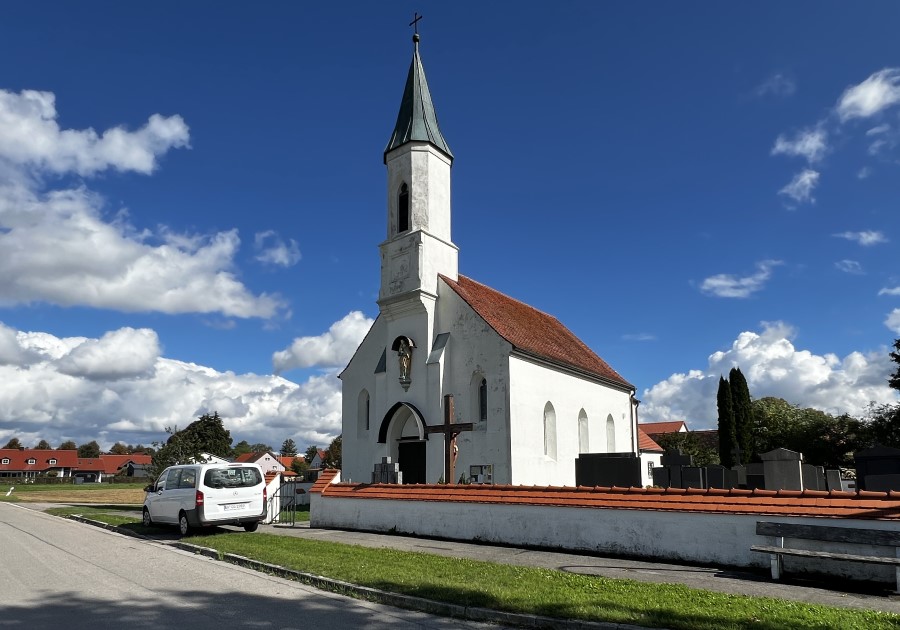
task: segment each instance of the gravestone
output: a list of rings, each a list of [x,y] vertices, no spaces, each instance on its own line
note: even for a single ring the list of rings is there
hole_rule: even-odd
[[[842,491],[843,489],[840,470],[832,469],[834,470],[827,470],[825,474],[826,478],[827,490]]]
[[[865,477],[866,490],[871,491],[885,492],[892,491],[900,491],[900,474],[882,474],[880,475],[869,475]]]
[[[746,489],[766,489],[764,465],[761,463],[751,463],[746,466]]]
[[[661,457],[661,466],[693,466],[693,459],[691,455],[682,453],[679,449],[669,449]]]
[[[815,466],[811,464],[802,464],[801,468],[802,472],[802,477],[803,489],[810,490],[826,490],[824,474],[824,468],[820,466]]]
[[[803,490],[802,459],[802,453],[782,448],[778,448],[759,455],[762,460],[765,479],[765,489],[770,490]]]
[[[724,489],[730,487],[727,483],[726,476],[726,472],[732,472],[722,466],[718,465],[711,465],[706,467],[706,479],[709,488],[713,488]]]
[[[400,469],[399,462],[392,462],[391,457],[383,457],[381,463],[376,463],[372,476],[372,483],[402,484],[402,472]]]
[[[575,461],[576,485],[580,486],[629,487],[642,487],[642,467],[641,460],[633,453],[581,453]]]
[[[735,487],[743,488],[747,488],[747,467],[739,464],[732,467],[731,471],[735,474]]]
[[[879,491],[884,491],[887,486],[896,485],[897,480],[895,476],[900,475],[900,449],[877,445],[875,447],[857,452],[854,456],[856,468],[857,489],[862,490],[873,490],[874,487],[878,487]],[[900,490],[899,486],[887,489]]]
[[[657,487],[664,488],[670,487],[670,469],[661,466],[652,468],[652,477],[653,485]]]
[[[681,468],[681,474],[682,488],[694,488],[703,489],[707,488],[706,469],[705,467],[685,466]]]

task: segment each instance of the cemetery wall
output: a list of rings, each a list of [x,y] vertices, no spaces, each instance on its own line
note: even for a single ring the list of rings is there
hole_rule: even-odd
[[[319,480],[311,492],[311,527],[402,533],[449,539],[581,551],[692,563],[767,569],[769,556],[749,551],[752,544],[771,544],[771,540],[754,534],[757,520],[878,529],[895,529],[900,521],[900,493],[866,493],[721,490],[643,489],[494,486],[391,485],[341,484],[336,470]],[[810,571],[848,578],[894,582],[894,568],[843,562],[810,561],[785,557],[786,572]],[[885,548],[804,541],[791,541],[791,546],[874,555],[893,555],[893,551]]]

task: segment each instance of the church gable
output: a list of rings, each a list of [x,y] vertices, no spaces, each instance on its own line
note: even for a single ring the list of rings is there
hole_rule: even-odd
[[[629,389],[635,388],[554,317],[462,275],[455,281],[441,274],[441,279],[457,294],[504,339],[519,351],[565,367],[572,368],[604,381]]]

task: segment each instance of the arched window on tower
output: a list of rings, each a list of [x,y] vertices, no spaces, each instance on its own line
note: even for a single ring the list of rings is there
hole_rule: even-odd
[[[607,452],[612,453],[617,452],[616,447],[615,424],[614,420],[611,414],[609,414],[606,421],[607,443]]]
[[[589,437],[588,418],[584,409],[581,409],[578,418],[578,429],[579,453],[586,453],[590,452],[589,447]]]
[[[544,454],[549,457],[555,460],[557,456],[556,416],[553,405],[548,401],[545,406],[543,417],[544,439]]]
[[[403,183],[400,188],[398,199],[398,233],[404,232],[410,229],[409,191],[406,183]]]
[[[479,421],[487,421],[487,388],[486,379],[482,376],[478,389],[479,417]]]

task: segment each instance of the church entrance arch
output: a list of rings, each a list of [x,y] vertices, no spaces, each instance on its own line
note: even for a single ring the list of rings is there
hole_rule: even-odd
[[[408,484],[415,483],[426,483],[426,424],[422,415],[416,407],[409,403],[398,402],[384,415],[379,432],[379,443],[386,443],[392,460],[398,462],[400,469],[403,474],[403,482]]]

